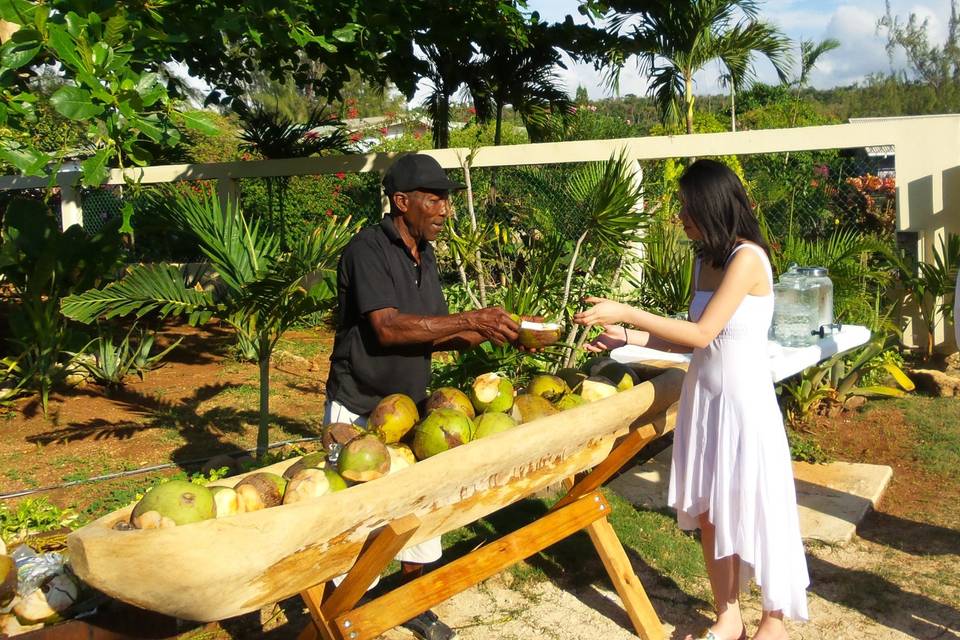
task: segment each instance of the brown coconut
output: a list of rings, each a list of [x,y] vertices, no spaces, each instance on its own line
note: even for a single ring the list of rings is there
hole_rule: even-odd
[[[324,451],[330,451],[334,444],[344,446],[355,438],[366,434],[366,430],[361,426],[349,423],[342,423],[338,422],[323,426],[322,431],[322,442]]]
[[[279,475],[266,472],[257,472],[241,480],[234,488],[239,498],[242,510],[246,512],[250,512],[281,505],[287,481]]]

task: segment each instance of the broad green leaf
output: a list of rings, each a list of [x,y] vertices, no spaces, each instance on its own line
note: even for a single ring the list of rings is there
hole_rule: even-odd
[[[113,154],[111,148],[104,148],[82,162],[81,167],[83,175],[82,180],[84,186],[93,187],[99,186],[106,180],[108,173],[107,165]]]
[[[133,116],[130,123],[134,128],[139,129],[142,133],[153,141],[159,143],[163,141],[164,137],[164,131],[163,126],[156,115],[151,115],[145,118]]]
[[[905,391],[892,387],[877,385],[861,387],[859,387],[850,392],[855,395],[889,397],[896,398],[902,397],[907,394]]]
[[[15,167],[25,175],[41,176],[45,175],[44,169],[51,159],[48,155],[37,149],[31,148],[11,148],[0,147],[0,159]]]
[[[93,103],[89,92],[79,87],[71,86],[64,86],[57,90],[50,98],[51,103],[60,114],[72,120],[87,120],[103,112],[103,106]]]
[[[43,46],[40,33],[32,29],[28,30],[21,29],[13,35],[11,39],[0,49],[0,66],[12,69],[18,69],[30,63]]]
[[[124,203],[121,209],[122,219],[122,223],[119,229],[120,233],[128,234],[132,236],[134,232],[131,222],[134,214],[134,210],[131,202],[128,201]]]
[[[189,112],[176,112],[176,116],[180,118],[187,127],[198,131],[207,135],[215,135],[220,131],[217,127],[207,115],[196,111]]]
[[[145,73],[140,78],[136,85],[136,90],[141,99],[143,106],[148,107],[155,103],[166,94],[166,88],[157,73]]]
[[[24,25],[32,23],[36,8],[33,3],[26,0],[0,0],[0,19],[20,25]]]
[[[115,47],[122,42],[123,37],[123,33],[127,26],[127,20],[123,14],[115,14],[107,20],[104,32],[104,41],[108,44]]]
[[[333,31],[332,36],[338,41],[346,43],[351,43],[355,41],[357,32],[360,28],[360,26],[356,24],[349,24],[344,27]]]
[[[82,62],[81,56],[78,54],[76,41],[64,28],[56,24],[51,24],[48,29],[49,39],[49,44],[56,54],[58,59],[67,66],[75,70],[84,70],[85,66]]]
[[[92,46],[91,54],[94,66],[100,68],[107,66],[113,54],[112,48],[104,42],[98,42]]]
[[[68,33],[74,37],[79,39],[83,32],[87,24],[87,21],[74,11],[68,11],[64,17],[65,22]]]

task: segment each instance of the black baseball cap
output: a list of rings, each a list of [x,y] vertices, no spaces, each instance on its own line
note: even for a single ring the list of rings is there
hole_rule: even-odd
[[[450,180],[440,165],[433,157],[422,154],[408,154],[400,157],[387,169],[382,182],[385,193],[389,195],[398,192],[407,192],[419,189],[432,190],[457,190],[466,189],[465,185]]]

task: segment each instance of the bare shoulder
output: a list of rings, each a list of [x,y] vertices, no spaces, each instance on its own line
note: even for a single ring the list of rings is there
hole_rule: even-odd
[[[733,255],[726,270],[728,275],[732,275],[738,279],[751,282],[749,294],[761,296],[770,293],[770,286],[767,271],[768,260],[763,248],[753,243],[743,242],[743,247]]]

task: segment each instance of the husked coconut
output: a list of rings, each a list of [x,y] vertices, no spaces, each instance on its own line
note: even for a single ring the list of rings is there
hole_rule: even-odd
[[[237,492],[232,487],[219,486],[209,487],[213,495],[215,506],[215,518],[229,517],[241,512],[241,503]]]
[[[77,583],[65,574],[60,573],[54,576],[41,585],[41,587],[28,594],[15,604],[14,612],[21,622],[30,623],[46,623],[55,622],[61,619],[61,614],[76,602],[79,594]]]
[[[283,504],[290,504],[322,496],[330,491],[330,483],[324,469],[312,468],[303,468],[293,476],[288,485],[283,498]]]
[[[473,437],[473,439],[478,439],[502,432],[515,427],[517,423],[510,415],[500,412],[487,412],[477,417],[474,422],[475,427]]]
[[[557,342],[560,337],[560,325],[552,322],[542,323],[523,320],[520,324],[518,335],[518,343],[523,346],[529,348],[543,348],[551,345]]]
[[[387,446],[390,457],[390,473],[393,473],[416,463],[416,459],[411,449],[405,445],[396,444]]]
[[[426,413],[428,414],[439,408],[447,408],[459,410],[466,414],[471,419],[475,417],[475,410],[468,396],[458,389],[451,387],[442,387],[432,392],[425,405]]]
[[[345,479],[355,482],[365,482],[377,479],[387,474],[390,469],[390,456],[386,445],[374,435],[368,435],[355,439],[347,444],[340,453],[338,460],[338,471]]]
[[[148,491],[134,508],[131,515],[131,524],[141,529],[190,524],[215,517],[215,507],[212,494],[208,488],[183,480],[169,480]]]
[[[239,498],[241,509],[245,512],[250,512],[281,505],[287,481],[279,475],[267,472],[257,472],[241,480],[234,488]]]
[[[512,406],[514,401],[514,389],[512,383],[506,378],[494,372],[479,375],[471,386],[469,394],[470,399],[477,413],[489,411],[507,412]]]
[[[11,637],[32,631],[42,629],[44,625],[43,623],[31,624],[22,624],[13,613],[0,615],[0,634]]]

